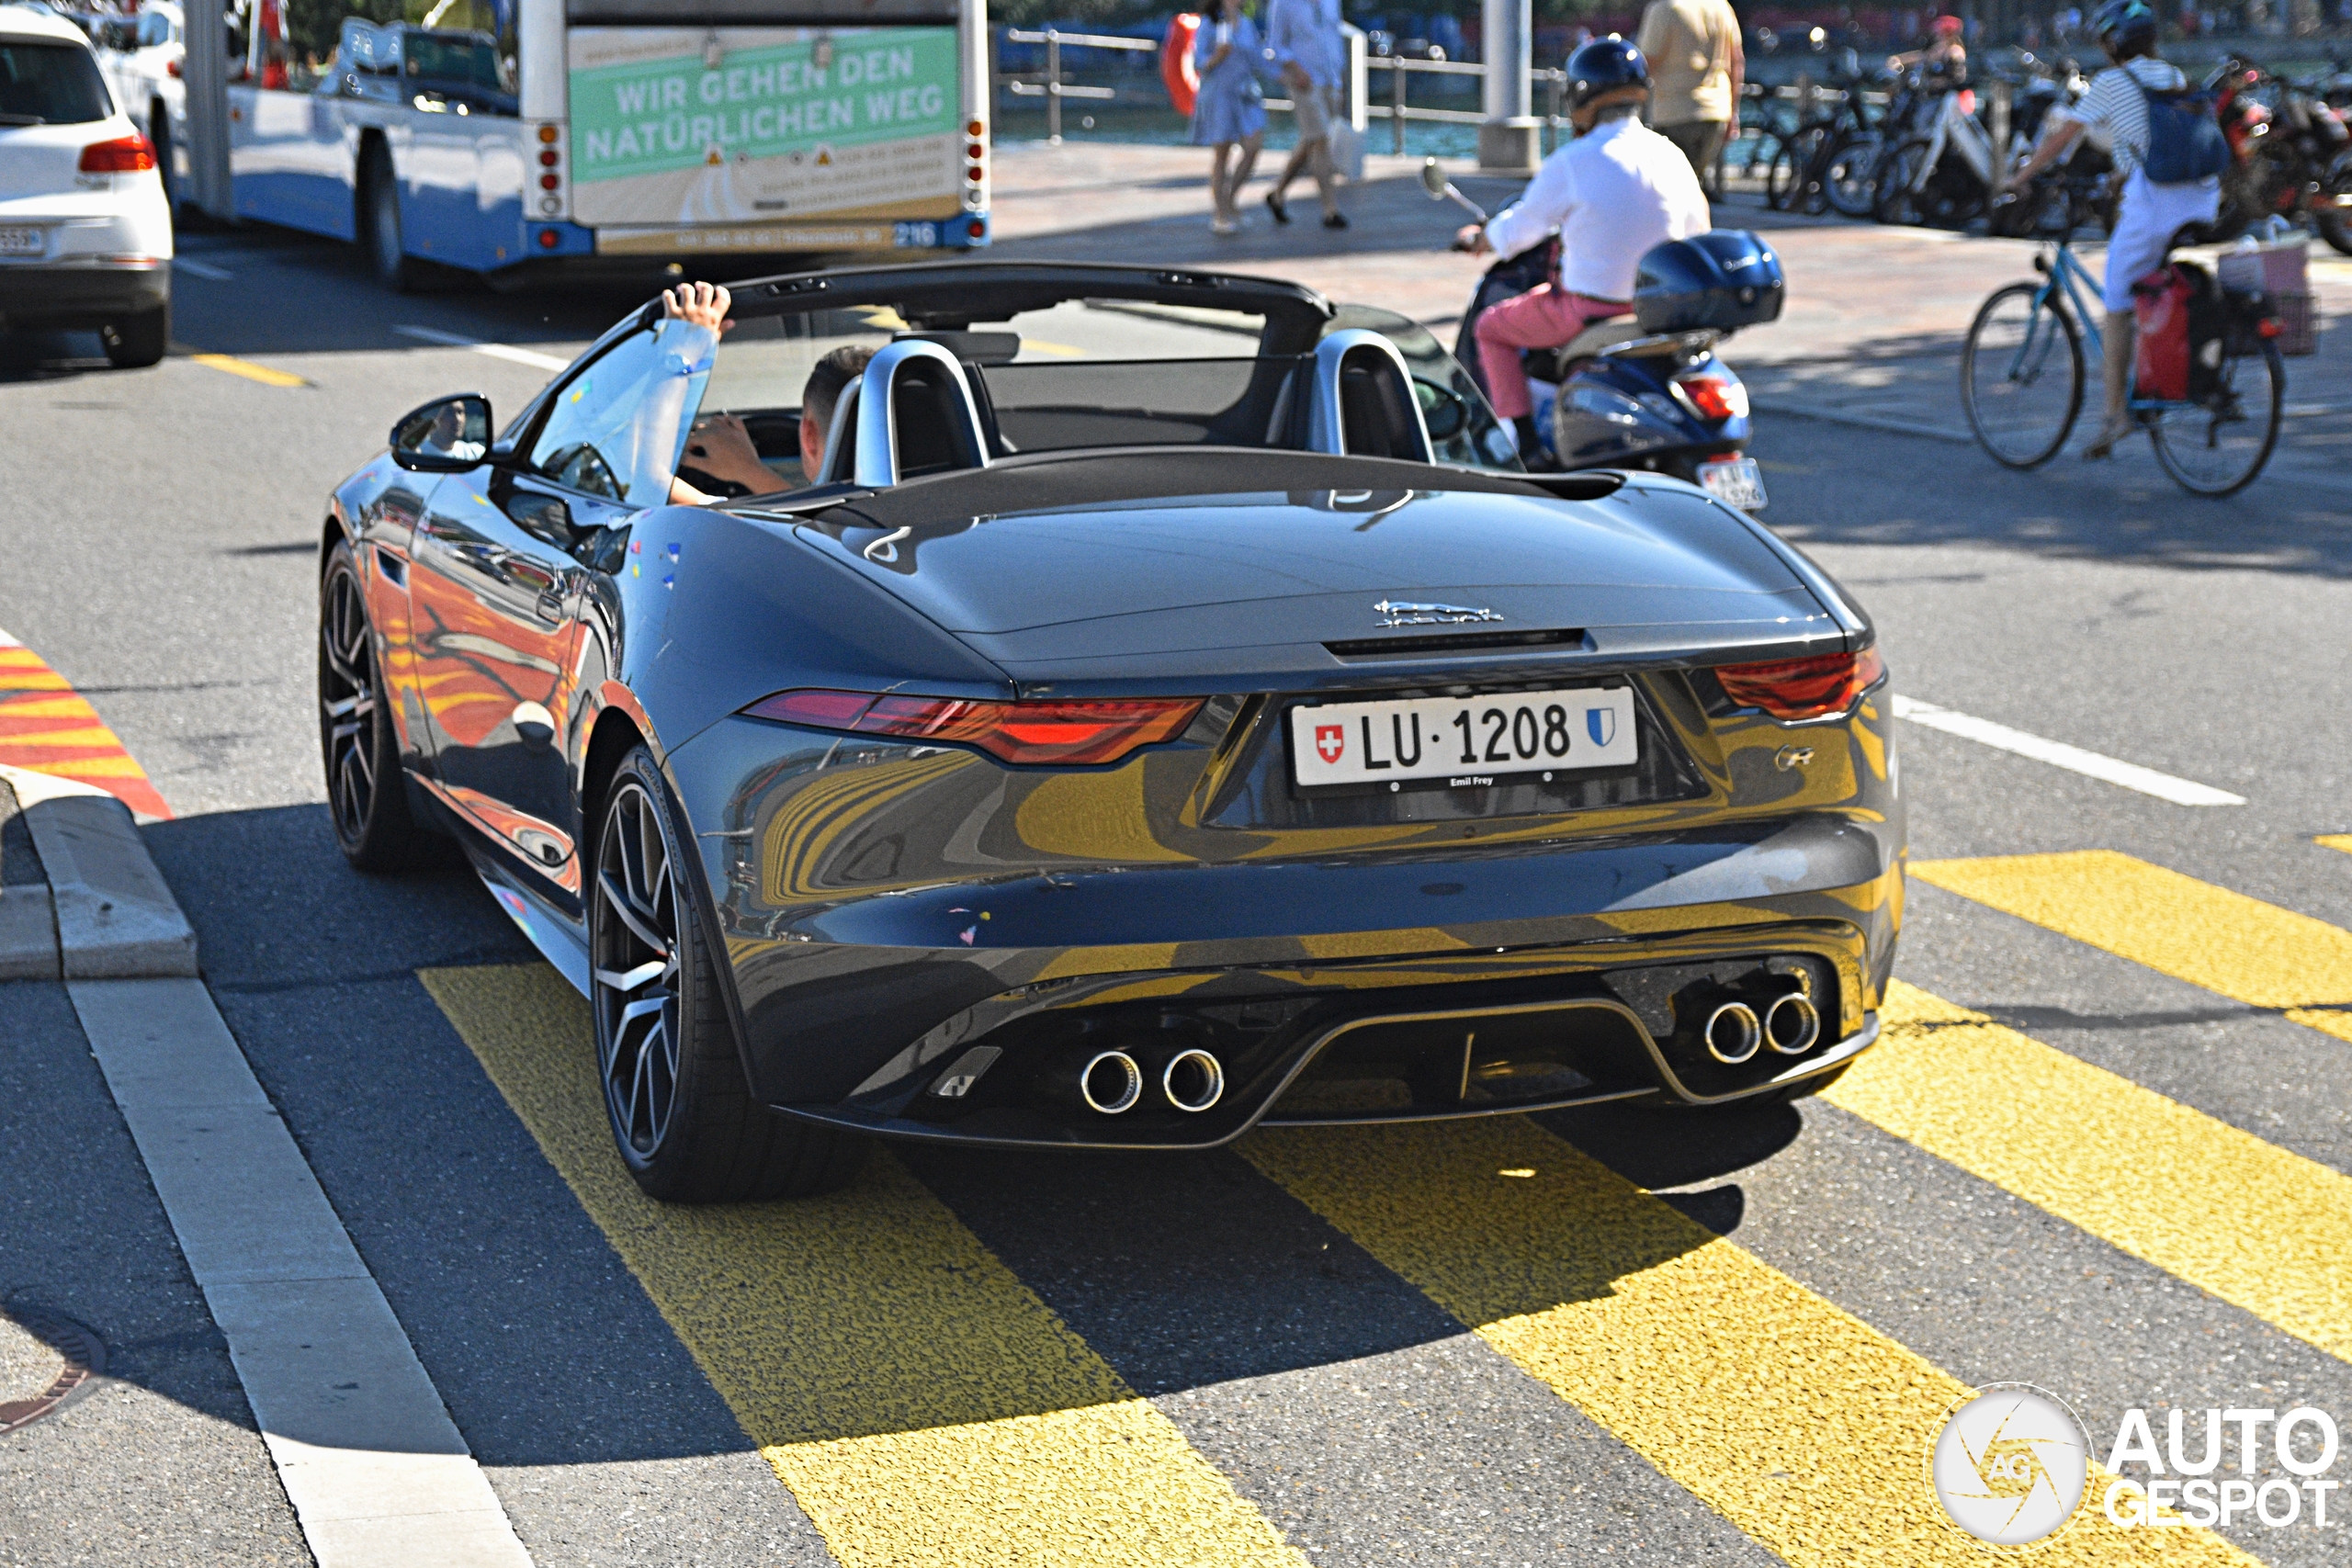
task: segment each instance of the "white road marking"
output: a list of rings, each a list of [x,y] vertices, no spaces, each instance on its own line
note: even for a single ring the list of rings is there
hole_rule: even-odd
[[[2187,807],[2244,806],[2245,797],[2215,788],[1898,694],[1893,699],[1895,716]]]
[[[531,1561],[390,1308],[199,979],[72,981],[67,987],[88,1042],[130,1129],[190,1269],[224,1337],[260,1431],[319,1568],[531,1568]]]
[[[224,269],[182,256],[175,256],[172,265],[175,270],[187,272],[197,276],[217,281],[232,281],[236,275]]]
[[[392,329],[399,334],[438,344],[468,348],[488,356],[549,371],[565,369],[571,364],[570,360],[505,344],[477,340],[457,334],[415,325],[397,325]]]

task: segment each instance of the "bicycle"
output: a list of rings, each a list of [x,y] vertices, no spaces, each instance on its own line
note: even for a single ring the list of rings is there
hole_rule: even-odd
[[[2032,469],[2060,452],[2082,409],[2086,381],[2085,338],[2094,359],[2104,359],[2098,318],[2085,302],[2099,299],[2098,288],[2063,238],[2034,262],[2043,279],[2005,286],[1987,298],[1969,329],[1960,366],[1963,408],[1977,440],[1996,460],[2011,468]],[[2222,355],[2206,377],[2203,396],[2177,400],[2132,397],[2129,406],[2137,422],[2149,431],[2159,463],[2175,481],[2195,495],[2221,499],[2240,491],[2258,475],[2275,446],[2281,423],[2285,374],[2278,350],[2260,323],[2233,321],[2220,341]]]

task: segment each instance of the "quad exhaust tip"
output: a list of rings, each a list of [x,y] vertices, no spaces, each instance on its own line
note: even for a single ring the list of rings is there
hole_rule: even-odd
[[[1196,1113],[1208,1111],[1220,1100],[1226,1082],[1218,1058],[1204,1049],[1187,1049],[1170,1059],[1162,1075],[1162,1089],[1170,1103],[1182,1111]]]
[[[1753,1058],[1764,1043],[1764,1030],[1754,1010],[1745,1002],[1732,1001],[1719,1005],[1709,1015],[1702,1033],[1707,1051],[1715,1060],[1728,1066],[1737,1066]]]
[[[1086,1063],[1079,1077],[1079,1090],[1087,1106],[1104,1115],[1117,1115],[1131,1110],[1143,1095],[1144,1075],[1134,1058],[1123,1051],[1112,1050],[1098,1054]]]
[[[1803,1055],[1817,1042],[1822,1025],[1817,1009],[1804,994],[1792,992],[1776,998],[1766,1011],[1761,1024],[1765,1040],[1776,1053],[1786,1055]]]

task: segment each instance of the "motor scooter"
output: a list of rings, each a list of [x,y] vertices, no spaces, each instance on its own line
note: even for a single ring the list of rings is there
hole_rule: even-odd
[[[1714,351],[1717,344],[1737,327],[1777,318],[1782,292],[1778,259],[1761,240],[1744,231],[1718,231],[1692,241],[1668,242],[1644,257],[1634,312],[1589,325],[1567,345],[1523,353],[1543,454],[1521,456],[1566,470],[1609,468],[1652,470],[1696,483],[1728,504],[1756,512],[1769,502],[1759,467],[1743,452],[1752,430],[1746,386]],[[1498,261],[1485,275],[1464,318],[1453,353],[1483,391],[1487,390],[1474,333],[1484,310],[1547,281],[1554,242]],[[1451,184],[1433,157],[1423,165],[1423,185],[1432,199],[1452,200],[1486,223],[1488,215]]]

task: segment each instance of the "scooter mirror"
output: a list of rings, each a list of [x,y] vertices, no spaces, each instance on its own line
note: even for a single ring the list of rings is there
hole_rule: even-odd
[[[1429,197],[1434,200],[1444,200],[1448,195],[1448,178],[1435,157],[1427,157],[1424,162],[1421,172],[1421,181]]]

